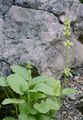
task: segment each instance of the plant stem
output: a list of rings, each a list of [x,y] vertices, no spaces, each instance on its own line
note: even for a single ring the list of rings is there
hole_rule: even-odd
[[[31,106],[30,95],[29,91],[31,82],[31,71],[28,78],[28,95],[27,93],[28,97],[28,101],[29,113],[31,112]],[[30,72],[30,69],[29,70]]]
[[[10,88],[8,86],[8,91],[9,91],[13,98],[15,98],[15,97]]]
[[[67,45],[65,49],[66,49],[65,53],[66,51],[65,56],[65,71],[68,67],[68,47]],[[66,74],[64,77],[64,85],[66,85],[67,79]],[[66,39],[66,41],[67,41],[67,40]]]
[[[12,96],[14,99],[15,97],[12,92],[10,88],[8,86],[7,88]],[[16,116],[18,116],[18,110],[17,105],[14,104],[14,105],[16,112]],[[4,88],[5,95],[6,93],[7,98],[10,98],[8,94]],[[6,79],[6,78],[5,77],[5,79]]]
[[[65,60],[66,58],[65,63],[65,69],[68,68],[68,46],[66,46],[66,56]]]
[[[14,105],[16,110],[16,115],[18,118],[18,109],[17,105]]]
[[[17,105],[14,104],[14,105],[16,112],[16,116],[18,116],[18,110]],[[8,99],[9,98],[10,98],[8,94],[4,88],[3,89]],[[9,92],[12,94],[13,98],[15,98],[11,90],[8,88]]]
[[[30,95],[28,90],[28,102],[29,112],[29,114],[31,110],[30,101]]]
[[[17,105],[14,104],[16,112],[16,116],[18,116],[18,110]],[[8,89],[13,98],[15,98],[14,94],[13,93],[9,87],[8,88]]]
[[[13,93],[9,87],[8,88],[8,89],[13,98],[15,98],[14,94]],[[18,110],[17,105],[14,104],[16,111],[16,116],[18,116]]]
[[[3,88],[4,91],[7,97],[8,99],[9,97],[9,96],[5,89]]]

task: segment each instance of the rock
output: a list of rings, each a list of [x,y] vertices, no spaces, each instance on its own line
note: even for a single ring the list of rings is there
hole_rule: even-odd
[[[78,99],[80,100],[75,103],[77,104],[75,104],[77,109],[83,114],[83,96],[82,96]]]
[[[3,27],[3,20],[4,19],[0,18],[0,59],[2,57],[2,53],[3,45],[3,37],[2,33]]]
[[[79,66],[79,63],[83,63],[83,51],[82,53],[83,48],[83,44],[80,42],[75,40],[73,48],[74,49],[74,53],[73,53],[75,58],[74,58],[76,62],[76,67],[78,63]]]
[[[57,17],[51,13],[50,13],[47,11],[34,9],[24,8],[16,6],[12,6],[6,15],[5,18],[3,30],[3,34],[5,43],[4,46],[5,46],[3,54],[3,58],[9,62],[7,63],[14,64],[12,63],[16,64],[23,63],[29,61],[31,61],[38,69],[42,74],[55,75],[59,77],[60,77],[60,73],[63,71],[65,62],[64,61],[65,59],[64,54],[65,56],[65,51],[63,43],[64,39],[65,39],[63,33],[63,24],[60,24]],[[73,48],[72,47],[69,51],[69,64],[72,68],[72,64],[74,64],[73,66],[81,64],[83,61],[82,53],[83,54],[80,50],[80,48],[82,52],[83,47],[83,46],[80,42],[73,40],[74,36],[73,31],[70,32],[72,32],[71,41],[74,43]],[[75,54],[72,54],[72,50],[73,52]]]
[[[59,25],[61,24],[58,22],[57,16],[56,18],[53,14],[40,10],[36,10],[23,8],[15,6],[12,6],[9,12],[8,12],[4,27],[4,33],[6,37],[5,43],[4,56],[5,59],[8,59],[9,63],[14,62],[15,64],[15,60],[17,63],[22,62],[26,62],[29,60],[30,60],[38,66],[40,67],[40,70],[42,73],[46,71],[45,70],[49,69],[50,72],[51,67],[54,66],[59,70],[64,67],[64,63],[63,56],[60,54],[58,54],[58,51],[64,50],[62,49],[65,47],[61,46],[63,43],[61,37],[63,34],[63,25]],[[61,42],[56,45],[56,46],[54,45],[58,42]],[[62,65],[58,67],[56,66],[58,66],[57,64]],[[10,59],[7,58],[11,57],[10,58]],[[53,63],[53,65],[50,64]],[[55,73],[55,68],[54,71]],[[57,59],[56,57],[57,55]],[[9,46],[11,47],[8,47]],[[61,48],[58,48],[59,47]]]
[[[15,4],[25,7],[29,8],[38,9],[45,10],[50,12],[58,16],[63,15],[61,14],[66,14],[67,11],[67,14],[72,18],[70,19],[74,19],[75,20],[77,16],[76,17],[79,8],[79,4],[80,4],[79,0],[73,0],[75,1],[71,0],[49,0],[51,1],[47,0],[16,0]]]
[[[59,15],[59,19],[62,24],[64,23],[65,17],[68,16],[70,18],[71,24],[72,26],[75,25],[78,17],[78,14],[79,12],[78,12],[80,8],[80,4],[76,2],[75,3],[74,2],[72,3],[72,1],[70,3],[66,3],[66,4],[69,4],[66,6],[66,8],[64,8],[65,7],[65,4],[62,4],[65,12],[63,12],[64,14]],[[71,5],[71,8],[70,5]],[[71,4],[72,4],[72,5]],[[56,14],[57,14],[57,13]]]
[[[47,11],[52,13],[53,14],[58,17],[59,21],[59,22],[63,24],[64,23],[64,19],[66,15],[70,18],[71,22],[72,27],[73,26],[74,32],[74,34],[76,29],[76,35],[78,30],[78,37],[81,32],[83,34],[82,30],[83,32],[83,6],[80,2],[79,0],[49,0],[51,1],[47,0],[16,0],[15,3],[16,5],[20,5],[20,6],[34,9]]]
[[[83,20],[83,4],[80,4],[78,11],[78,21],[81,22],[79,21]],[[80,14],[79,15],[79,13],[80,13]]]
[[[13,0],[0,0],[0,16],[3,15],[5,15],[7,12],[9,8],[13,3]]]
[[[5,40],[4,42],[4,37],[3,30],[4,22],[2,18],[0,18],[0,76],[7,76],[9,73],[10,72],[9,65],[7,62],[7,60],[6,62],[3,58],[3,56],[5,45],[4,44]]]

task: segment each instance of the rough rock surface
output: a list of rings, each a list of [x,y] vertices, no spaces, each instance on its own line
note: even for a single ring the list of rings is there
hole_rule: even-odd
[[[30,60],[37,64],[40,68],[41,72],[45,72],[44,71],[49,68],[51,69],[52,66],[56,67],[57,69],[58,70],[64,67],[64,56],[63,58],[62,52],[64,49],[61,37],[63,34],[63,25],[60,25],[60,23],[58,21],[57,17],[56,17],[52,14],[45,11],[39,10],[28,9],[15,6],[12,6],[9,11],[5,20],[4,29],[6,30],[4,31],[5,37],[5,47],[3,55],[4,58],[6,59],[10,57],[9,61],[15,62],[16,61],[15,59],[22,62],[22,61],[27,62],[25,61]],[[60,65],[58,68],[58,64]],[[58,43],[58,44],[55,43],[59,42]],[[52,63],[54,64],[51,64]]]
[[[0,57],[2,61],[4,60],[10,64],[17,63],[23,63],[29,61],[30,61],[35,65],[36,65],[40,72],[41,73],[52,75],[56,75],[62,71],[64,67],[64,62],[65,58],[64,53],[65,49],[63,44],[64,38],[65,40],[63,33],[63,24],[65,16],[66,15],[70,16],[71,22],[71,41],[73,42],[73,46],[69,51],[69,65],[72,67],[79,65],[83,62],[83,43],[82,45],[79,41],[75,40],[79,38],[83,35],[82,31],[83,29],[83,13],[82,8],[83,10],[83,6],[79,1],[79,0],[32,0],[3,0],[1,3],[1,11],[2,15],[0,21],[4,22],[2,23],[4,24],[0,23],[2,27],[0,28],[2,32],[1,34],[0,32],[0,40],[1,48]]]
[[[0,16],[3,15],[5,15],[9,9],[12,4],[13,4],[13,0],[0,0]]]

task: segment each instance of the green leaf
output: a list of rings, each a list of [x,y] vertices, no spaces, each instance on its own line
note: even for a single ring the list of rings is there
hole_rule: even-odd
[[[37,119],[33,116],[29,116],[26,114],[19,114],[18,119],[21,120],[35,120]]]
[[[21,76],[25,79],[28,79],[28,70],[26,68],[19,65],[12,65],[11,68],[13,72]]]
[[[47,78],[45,77],[47,76],[39,76],[37,77],[36,77],[32,79],[33,83],[32,82],[33,85],[36,84],[45,82]]]
[[[35,103],[34,106],[35,109],[39,111],[37,112],[43,113],[47,113],[50,109],[46,102],[42,100],[41,103]]]
[[[55,84],[55,80],[56,81],[54,77],[46,76],[40,76],[33,78],[33,86],[34,84],[43,83],[47,83],[52,86],[53,84],[54,82]]]
[[[20,104],[19,105],[19,109],[20,115],[22,113],[23,114],[27,114],[29,112],[28,105],[25,101],[24,103]]]
[[[18,119],[21,120],[28,120],[28,115],[26,114],[21,113],[20,115],[19,113]]]
[[[41,115],[43,114],[39,115],[38,116],[38,120],[51,120],[51,118],[46,115]]]
[[[60,108],[60,104],[58,104],[58,102],[52,100],[48,98],[47,98],[46,102],[50,109],[53,110],[59,110]]]
[[[31,116],[27,119],[30,120],[36,120],[36,118],[32,116]]]
[[[20,104],[26,102],[24,100],[12,98],[9,98],[5,99],[2,103],[3,105],[10,104]]]
[[[77,90],[76,90],[72,88],[65,88],[64,90],[63,88],[62,94],[65,95],[69,95],[76,94]]]
[[[53,87],[54,91],[56,97],[60,96],[61,92],[61,85],[60,80],[56,80]]]
[[[26,80],[22,77],[16,74],[13,74],[9,76],[8,75],[7,79],[9,86],[10,84],[11,89],[14,89],[12,90],[21,95],[23,95],[26,90],[28,89],[28,85],[27,81],[24,81]]]
[[[46,84],[44,83],[39,83],[38,85],[37,83],[31,91],[32,92],[39,92],[39,91],[44,93],[45,94],[53,96],[54,94],[54,92],[52,88]]]
[[[55,78],[54,77],[46,76],[39,76],[34,78],[33,79],[33,85],[41,83],[44,83],[48,85],[52,88],[53,88],[55,95],[56,96],[58,97],[60,95],[61,91],[61,85],[60,80],[55,80]]]
[[[32,101],[42,99],[46,97],[47,96],[41,93],[37,93],[39,92],[35,93],[30,93],[30,97]]]
[[[8,86],[7,81],[6,82],[5,77],[0,77],[0,86],[4,87]]]
[[[46,80],[46,83],[50,86],[52,87],[50,88],[53,88],[55,95],[55,96],[59,97],[57,96],[60,96],[61,92],[61,85],[60,80],[55,80],[54,77],[52,77],[48,76]]]
[[[2,120],[16,120],[16,119],[11,117],[7,117]]]
[[[31,112],[32,115],[35,115],[39,112],[34,108],[32,108],[30,112]]]

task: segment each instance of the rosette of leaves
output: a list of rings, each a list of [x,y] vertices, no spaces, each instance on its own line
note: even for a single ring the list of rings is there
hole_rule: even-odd
[[[3,77],[0,78],[0,86],[5,87],[11,88],[12,89],[11,93],[13,91],[17,93],[20,97],[18,99],[13,96],[12,98],[7,98],[1,103],[4,105],[11,104],[15,105],[16,109],[16,118],[9,117],[2,119],[5,120],[53,120],[53,118],[56,112],[60,109],[61,105],[61,101],[60,99],[62,95],[72,94],[76,92],[75,90],[71,90],[70,88],[66,89],[66,88],[62,90],[60,81],[59,80],[55,80],[55,78],[47,76],[40,76],[33,78],[32,79],[30,67],[26,68],[19,65],[12,65],[11,68],[13,72],[13,74],[9,75],[7,78]]]

